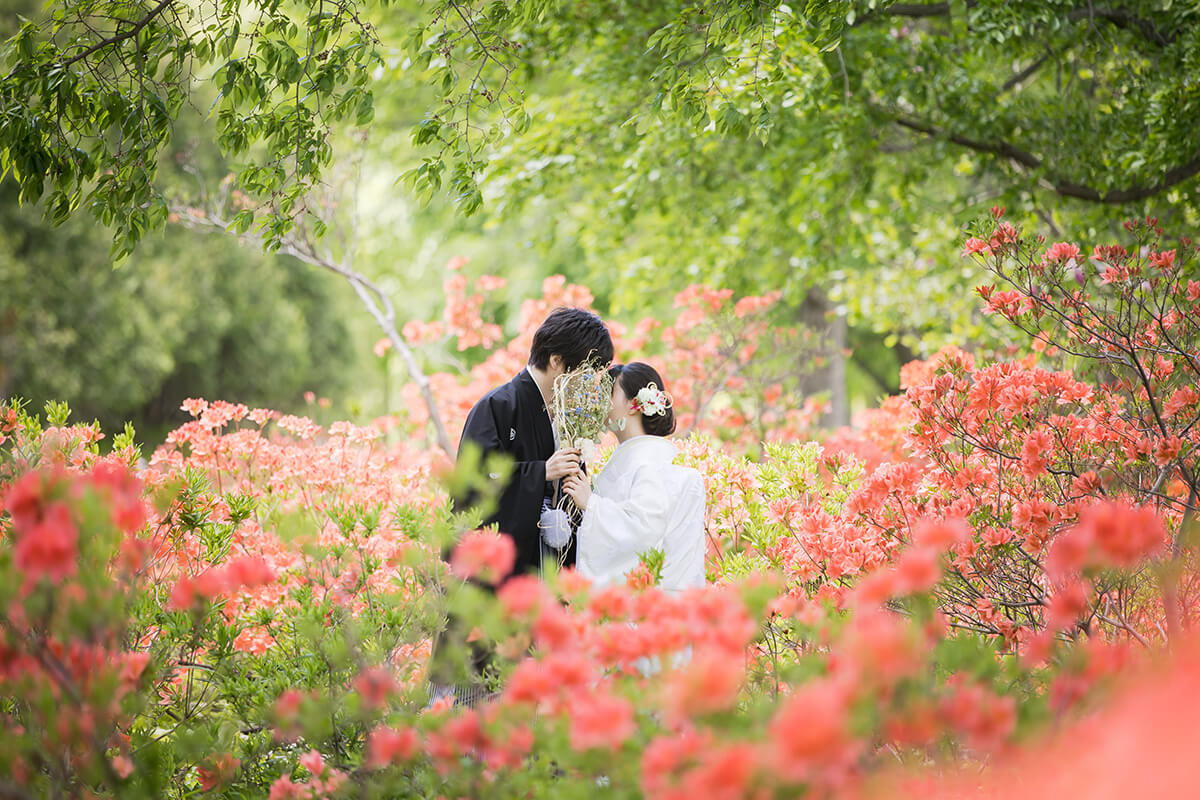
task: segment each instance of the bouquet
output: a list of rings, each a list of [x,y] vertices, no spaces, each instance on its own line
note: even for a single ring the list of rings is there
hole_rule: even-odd
[[[606,369],[585,364],[557,377],[554,384],[553,411],[553,427],[560,447],[572,447],[580,449],[583,461],[587,464],[593,459],[601,436],[606,429],[611,406],[613,381]]]
[[[559,447],[571,447],[580,449],[582,461],[586,464],[593,460],[600,437],[607,428],[608,417],[610,412],[613,382],[606,369],[585,364],[559,376],[554,383],[552,425]],[[563,550],[569,542],[571,533],[570,515],[563,506],[571,501],[567,496],[561,496],[552,508],[549,502],[543,509],[540,526],[543,540],[552,548]]]

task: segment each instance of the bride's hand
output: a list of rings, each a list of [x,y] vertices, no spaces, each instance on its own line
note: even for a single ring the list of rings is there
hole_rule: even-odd
[[[577,472],[564,477],[562,485],[564,492],[571,497],[575,504],[581,511],[585,510],[592,492],[589,478],[583,473]]]

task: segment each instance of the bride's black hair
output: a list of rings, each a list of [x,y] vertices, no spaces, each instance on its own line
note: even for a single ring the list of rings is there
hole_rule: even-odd
[[[631,399],[635,398],[640,390],[652,383],[661,390],[666,391],[663,379],[653,367],[643,362],[633,362],[625,365],[615,364],[608,370],[615,384],[619,384],[626,396]],[[665,437],[671,435],[677,429],[673,407],[668,407],[663,415],[642,415],[642,423],[646,434]]]

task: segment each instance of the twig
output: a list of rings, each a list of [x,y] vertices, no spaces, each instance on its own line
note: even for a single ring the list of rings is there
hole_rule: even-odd
[[[421,368],[413,351],[399,331],[396,322],[396,311],[389,295],[377,284],[358,271],[316,252],[310,243],[304,246],[292,237],[281,243],[279,253],[293,256],[305,263],[330,271],[346,279],[376,322],[390,340],[404,363],[410,379],[416,384],[434,427],[438,444],[452,459],[457,450],[451,442],[436,402],[428,377]],[[229,222],[214,214],[201,216],[186,208],[173,208],[181,223],[197,229],[228,229]],[[261,244],[261,237],[244,233],[241,238]]]

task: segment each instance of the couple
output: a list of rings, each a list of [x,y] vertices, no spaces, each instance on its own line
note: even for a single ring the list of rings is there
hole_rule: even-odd
[[[678,451],[667,438],[675,429],[674,414],[661,376],[647,364],[612,365],[613,389],[609,421],[619,443],[593,488],[579,449],[558,446],[550,418],[555,378],[588,362],[600,367],[613,361],[613,345],[607,328],[598,316],[579,308],[560,308],[551,313],[534,334],[528,366],[509,382],[489,392],[471,409],[459,451],[473,443],[485,456],[500,453],[515,462],[506,483],[499,487],[499,507],[485,522],[514,540],[517,555],[514,574],[542,572],[543,565],[555,562],[572,567],[599,586],[621,582],[639,562],[639,555],[654,549],[663,551],[660,589],[676,592],[704,584],[704,529],[705,496],[702,478],[695,470],[672,465]],[[562,493],[574,503],[573,533],[566,542],[547,543],[547,520]]]

